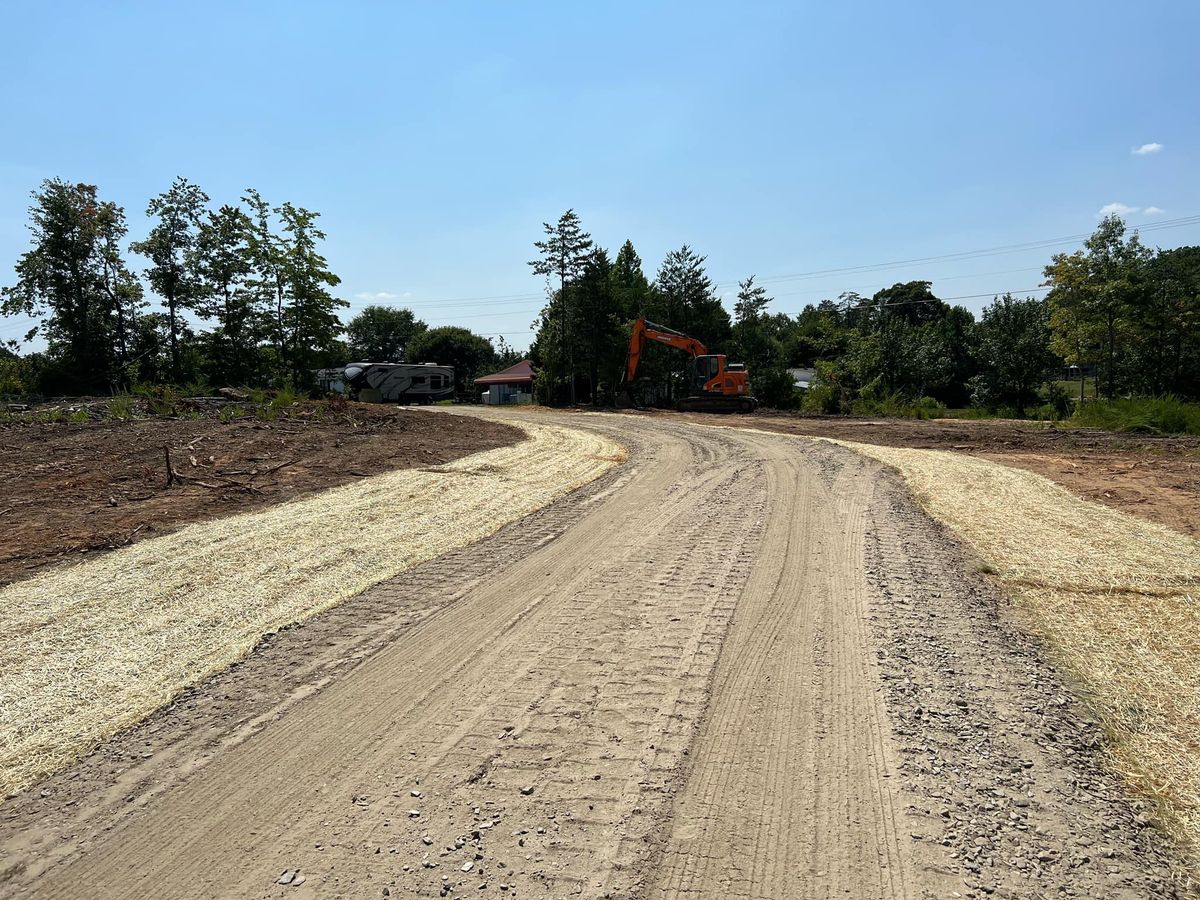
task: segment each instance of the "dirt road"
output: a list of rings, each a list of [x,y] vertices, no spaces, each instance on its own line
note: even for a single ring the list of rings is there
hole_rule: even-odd
[[[432,561],[266,643],[249,659],[83,761],[0,807],[0,895],[77,898],[381,897],[730,897],[1175,896],[1166,860],[1138,807],[1096,765],[1098,734],[953,541],[914,508],[892,474],[846,450],[793,438],[648,419],[542,414],[543,419],[603,431],[628,446],[631,460],[599,481],[474,547]]]

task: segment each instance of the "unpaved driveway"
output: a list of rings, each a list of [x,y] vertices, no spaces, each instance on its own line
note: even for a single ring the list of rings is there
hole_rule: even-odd
[[[915,510],[891,473],[843,449],[775,436],[635,417],[530,415],[605,432],[628,446],[631,461],[601,480],[470,549],[431,561],[268,643],[246,662],[0,810],[0,893],[41,897],[731,897],[1172,896],[1175,889],[1145,819],[1095,763],[1098,735],[953,542]]]

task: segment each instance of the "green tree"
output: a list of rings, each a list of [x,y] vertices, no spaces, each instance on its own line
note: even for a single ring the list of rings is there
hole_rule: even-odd
[[[1135,303],[1136,321],[1137,364],[1134,376],[1136,388],[1146,393],[1161,394],[1169,392],[1191,398],[1200,397],[1200,247],[1188,246],[1159,252],[1147,264],[1142,290]]]
[[[197,311],[205,318],[217,321],[217,326],[207,340],[206,367],[210,380],[241,384],[254,383],[260,376],[258,344],[263,332],[263,312],[260,301],[261,296],[252,283],[254,261],[251,246],[252,220],[239,208],[224,204],[218,211],[208,213],[201,223],[196,243],[197,271],[202,289]]]
[[[1049,313],[1046,301],[1036,298],[1016,299],[1010,293],[997,298],[984,309],[978,327],[978,350],[981,372],[973,379],[974,399],[977,404],[993,409],[1010,404],[1019,416],[1023,416],[1027,405],[1037,399],[1039,389],[1057,360],[1049,348]]]
[[[593,243],[590,235],[583,231],[579,218],[572,209],[568,209],[555,224],[543,223],[545,239],[533,243],[541,255],[538,259],[528,262],[535,274],[544,276],[547,280],[548,304],[541,317],[558,329],[554,342],[546,341],[543,352],[553,349],[553,355],[548,358],[551,383],[563,377],[569,382],[569,402],[574,405],[576,398],[574,347],[572,304],[567,288],[582,274],[590,259]],[[555,277],[558,281],[558,304],[550,284]],[[556,307],[552,321],[547,314],[552,306]]]
[[[98,231],[101,257],[101,285],[108,302],[110,321],[110,344],[116,352],[117,374],[111,381],[112,385],[124,387],[137,380],[137,359],[132,350],[140,319],[146,306],[142,284],[126,265],[120,243],[127,234],[123,211],[112,204],[105,204],[98,214],[100,226]]]
[[[516,364],[526,358],[526,355],[519,352],[512,347],[506,340],[502,334],[496,337],[495,346],[495,359],[494,364],[497,369],[506,369]]]
[[[632,320],[644,315],[651,298],[651,286],[643,270],[642,262],[631,241],[626,240],[618,252],[609,273],[613,303],[620,317],[624,320]]]
[[[963,407],[970,399],[969,381],[979,371],[974,351],[976,323],[973,314],[963,307],[944,308],[940,317],[916,327],[913,334],[919,377],[914,396],[929,396],[950,407]]]
[[[719,352],[731,339],[731,325],[729,314],[724,308],[704,267],[706,257],[696,253],[686,244],[666,255],[656,276],[648,311],[654,321],[699,339],[713,352]],[[667,400],[678,394],[678,387],[689,385],[691,377],[691,362],[676,351],[647,347],[645,370],[649,376],[655,372],[654,361],[661,360],[667,371]]]
[[[734,323],[732,327],[732,353],[745,363],[749,372],[752,391],[761,403],[771,407],[785,409],[795,407],[797,399],[793,378],[787,370],[785,338],[793,323],[785,316],[771,316],[766,309],[772,301],[764,287],[755,284],[752,276],[740,283],[734,310]]]
[[[789,365],[803,367],[813,367],[817,361],[842,359],[845,355],[853,332],[846,323],[843,309],[860,301],[857,295],[846,294],[841,301],[823,300],[816,305],[808,305],[797,315],[793,327],[789,328],[784,339]]]
[[[243,199],[248,208],[249,232],[247,240],[252,271],[248,284],[258,303],[265,309],[266,336],[273,345],[273,367],[277,378],[304,388],[312,383],[314,370],[323,364],[335,362],[342,354],[336,337],[344,330],[335,310],[349,305],[329,292],[341,282],[318,249],[326,234],[314,225],[319,214],[289,203],[271,207],[256,190],[248,189]]]
[[[87,392],[121,383],[121,359],[128,356],[128,335],[140,296],[140,288],[121,260],[120,242],[127,233],[123,210],[109,201],[100,201],[95,185],[69,183],[51,178],[32,194],[34,202],[29,211],[32,248],[22,255],[16,266],[17,283],[3,292],[0,310],[7,315],[23,314],[39,320],[26,339],[42,333],[48,342],[48,364],[39,368],[38,378],[45,379],[45,388],[55,391]]]
[[[611,266],[606,252],[598,247],[592,253],[572,290],[574,295],[579,365],[587,374],[592,403],[613,402],[625,360],[628,338],[626,319],[615,292]]]
[[[944,317],[949,310],[948,306],[934,295],[929,281],[913,281],[897,284],[877,292],[872,298],[867,308],[870,319],[876,321],[885,318],[898,319],[908,325],[919,326],[936,321]]]
[[[409,352],[412,360],[452,366],[454,370],[456,396],[461,401],[474,402],[479,398],[474,388],[474,379],[482,374],[495,363],[495,349],[487,339],[462,327],[454,326],[443,326],[426,330],[415,337],[410,345]]]
[[[288,301],[288,285],[285,268],[286,244],[273,227],[271,205],[253,188],[247,190],[241,200],[247,205],[250,228],[247,238],[252,270],[248,285],[255,297],[254,303],[264,310],[264,330],[266,338],[273,344],[277,367],[288,358],[288,331],[285,314]]]
[[[199,273],[196,246],[201,224],[209,198],[200,188],[179,176],[168,190],[150,200],[146,210],[147,216],[158,220],[146,239],[132,244],[131,250],[148,258],[151,263],[145,274],[153,290],[162,298],[167,311],[170,334],[171,374],[176,383],[183,380],[179,342],[183,310],[196,309],[204,295],[204,283]]]
[[[363,361],[381,362],[390,361],[402,362],[409,358],[407,352],[409,345],[417,335],[428,329],[426,323],[416,318],[411,309],[371,305],[366,307],[350,321],[347,327],[347,338],[352,356]]]
[[[285,359],[293,385],[306,387],[313,382],[315,369],[329,357],[338,335],[344,330],[336,311],[350,304],[331,295],[329,289],[340,284],[340,278],[329,270],[327,261],[319,251],[319,244],[327,235],[314,225],[319,214],[286,202],[275,210],[281,221],[285,237],[282,243],[282,270],[287,289],[287,301],[283,318],[288,352]]]
[[[1124,221],[1114,215],[1105,218],[1085,243],[1083,249],[1072,254],[1056,254],[1045,270],[1046,283],[1051,289],[1047,296],[1051,312],[1051,327],[1055,349],[1072,363],[1090,351],[1098,365],[1097,382],[1098,392],[1110,398],[1116,397],[1127,377],[1139,302],[1146,289],[1147,267],[1152,254],[1141,242],[1136,232],[1127,238]]]

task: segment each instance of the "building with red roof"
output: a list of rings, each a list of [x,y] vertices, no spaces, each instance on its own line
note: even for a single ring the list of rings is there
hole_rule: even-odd
[[[499,372],[476,378],[474,383],[478,387],[485,389],[481,395],[482,403],[494,405],[532,403],[534,374],[531,361],[526,359],[510,367]]]

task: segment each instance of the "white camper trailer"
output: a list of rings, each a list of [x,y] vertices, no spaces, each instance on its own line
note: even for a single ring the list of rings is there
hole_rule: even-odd
[[[342,379],[349,394],[364,402],[430,403],[440,400],[453,398],[454,389],[454,368],[430,363],[421,364],[357,362],[348,364],[343,370]]]

